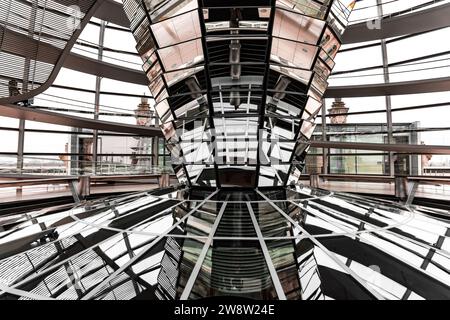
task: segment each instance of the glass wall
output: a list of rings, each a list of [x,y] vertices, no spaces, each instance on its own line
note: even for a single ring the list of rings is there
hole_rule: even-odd
[[[324,103],[326,110],[323,125],[316,128],[313,139],[340,142],[442,146],[450,146],[450,127],[447,120],[449,113],[450,91],[441,92],[409,94],[403,95],[347,98],[341,99],[345,106],[341,111],[333,110],[333,105],[337,106],[335,99],[325,99]],[[450,38],[450,27],[419,34],[357,44],[343,45],[335,60],[337,65],[329,80],[330,86],[354,86],[445,78],[449,75],[450,42],[444,40]],[[393,154],[366,150],[332,149],[312,149],[307,165],[305,173],[360,174],[390,175],[395,174],[420,175],[450,175],[450,156],[426,154],[415,155]],[[379,18],[377,3],[383,3],[384,16],[400,15],[430,8],[447,1],[358,1],[350,19],[355,24]],[[337,112],[345,112],[345,117],[332,116]],[[387,51],[383,60],[383,46]]]
[[[326,99],[324,125],[317,126],[313,139],[343,142],[450,146],[450,126],[448,122],[450,91],[440,92],[392,96],[388,98],[392,111],[389,115],[387,111],[387,100],[385,96],[344,98],[343,102],[348,109],[345,124],[333,123],[331,111],[334,99]],[[85,130],[26,121],[24,137],[24,161],[23,172],[50,172],[73,174],[94,171],[93,166],[101,172],[118,172],[132,167],[163,166],[171,162],[161,138],[157,143],[152,139],[99,132],[97,139],[97,162],[93,158],[94,134],[93,130]],[[343,46],[335,58],[336,66],[329,80],[330,86],[339,86],[381,84],[386,81],[385,69],[390,82],[397,82],[447,77],[450,69],[450,27],[417,35],[412,35],[386,40],[387,58],[383,61],[381,40]],[[104,78],[100,80],[97,106],[96,101],[96,88],[97,80],[95,76],[63,68],[52,87],[35,98],[33,107],[40,109],[82,117],[133,125],[137,125],[136,110],[143,96],[151,96],[148,87]],[[129,69],[141,70],[142,62],[137,53],[133,36],[129,30],[109,23],[105,24],[103,44],[99,41],[103,21],[93,18],[79,38],[72,52]],[[365,150],[339,149],[311,149],[305,173],[318,168],[321,172],[382,175],[391,174],[392,154]],[[19,134],[19,120],[0,116],[0,170],[10,172],[18,170],[17,165]],[[450,171],[450,157],[445,155],[410,155],[399,159],[401,169],[410,174],[443,174]],[[382,0],[384,15],[405,14],[443,4],[449,1],[398,1]],[[378,0],[365,0],[357,3],[350,19],[353,24],[379,18]],[[152,117],[145,125],[152,126],[159,125]],[[149,98],[150,110],[154,112],[154,101]]]
[[[170,158],[166,151],[163,139],[136,136],[60,126],[25,120],[23,154],[23,166],[18,160],[22,151],[19,147],[19,120],[0,116],[0,172],[5,173],[20,173],[69,175],[90,174],[140,174],[167,171]],[[96,119],[116,123],[134,125],[157,126],[157,122],[153,115],[154,109],[154,100],[149,100],[149,108],[143,115],[142,110],[138,112],[138,106],[142,101],[142,97],[149,97],[149,87],[95,76],[66,68],[62,68],[52,86],[47,90],[33,99],[32,108],[91,119]],[[135,41],[130,31],[121,27],[93,18],[83,31],[72,50],[72,54],[85,56],[124,68],[141,70],[142,63],[135,49]],[[94,158],[95,138],[97,136],[97,159]],[[104,34],[100,36],[103,28]]]
[[[168,157],[163,139],[98,131],[98,140],[97,159],[94,159],[94,134],[92,130],[73,128],[25,120],[23,158],[23,166],[19,166],[18,161],[19,130],[18,126],[9,128],[5,127],[0,130],[2,141],[0,145],[0,172],[4,174],[18,173],[25,174],[64,175],[101,174],[151,174],[169,170],[168,165]]]

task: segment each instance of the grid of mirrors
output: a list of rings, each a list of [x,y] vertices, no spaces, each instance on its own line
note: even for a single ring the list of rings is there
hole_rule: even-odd
[[[340,40],[351,11],[350,1],[256,1],[246,4],[235,1],[227,4],[226,8],[217,1],[150,2],[131,0],[124,2],[124,8],[131,22],[131,29],[137,41],[137,50],[143,61],[143,68],[150,81],[149,88],[156,101],[156,111],[161,121],[168,148],[177,160],[173,167],[183,184],[208,187],[259,186],[282,186],[297,180],[304,166],[304,158],[314,126],[314,122],[321,105],[321,99],[327,87],[327,79],[334,65],[334,59],[340,47]]]
[[[153,300],[194,299],[226,295],[245,298],[290,300],[369,299],[394,300],[447,299],[450,294],[450,281],[448,270],[450,263],[450,225],[443,211],[420,206],[408,207],[395,203],[297,186],[276,191],[228,192],[224,191],[206,192],[170,189],[116,196],[76,205],[66,204],[33,211],[26,214],[12,212],[0,218],[0,299],[80,299],[113,300],[144,299]],[[21,246],[10,246],[12,240]]]

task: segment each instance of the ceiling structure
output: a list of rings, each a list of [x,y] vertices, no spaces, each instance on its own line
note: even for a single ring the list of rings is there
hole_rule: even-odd
[[[367,22],[360,22],[349,25],[342,39],[342,44],[347,44],[377,40],[386,39],[409,34],[414,34],[446,27],[450,26],[450,21],[447,19],[450,14],[450,4],[446,3],[439,6],[435,6],[415,12],[408,10],[400,15],[389,15],[383,18],[383,28],[379,29],[368,29]],[[105,0],[101,6],[96,12],[94,16],[98,18],[128,29],[130,28],[130,22],[126,15],[120,2],[109,0]]]
[[[133,126],[54,113],[11,104],[27,99],[49,87],[62,66],[113,79],[150,84],[165,137],[172,152],[178,179],[187,186],[204,188],[172,188],[115,196],[72,204],[0,214],[0,299],[165,300],[230,296],[269,300],[388,299],[450,299],[450,225],[447,211],[313,189],[296,185],[323,97],[349,97],[441,91],[449,88],[449,78],[389,84],[327,88],[326,82],[341,41],[349,43],[417,32],[448,26],[448,20],[442,18],[449,6],[385,18],[386,29],[367,34],[366,23],[353,25],[342,38],[349,11],[347,3],[324,0],[269,0],[229,1],[230,8],[223,8],[223,1],[152,1],[124,0],[125,12],[121,3],[109,0],[98,1],[52,0],[43,8],[40,1],[10,0],[1,9],[0,53],[22,61],[15,70],[4,63],[1,81],[18,80],[19,94],[10,96],[9,87],[0,100],[0,115],[75,127],[137,134],[143,136],[161,136],[159,129]],[[70,53],[70,48],[93,15],[131,29],[138,41],[137,49],[144,61],[144,73]],[[59,28],[70,6],[84,3],[78,29],[71,33]],[[411,152],[411,146],[365,144],[361,149]],[[449,154],[444,146],[421,146],[417,152]],[[357,144],[315,142],[317,147],[359,148]],[[26,9],[23,14],[9,6]],[[408,31],[404,24],[415,21]],[[41,17],[38,27],[31,22]]]
[[[255,0],[244,4],[238,1],[227,2],[226,6],[220,1],[158,1],[149,3],[137,0],[126,0],[123,5],[131,23],[131,29],[136,39],[138,52],[144,63],[143,68],[148,78],[150,91],[156,102],[155,108],[172,157],[172,164],[180,183],[193,187],[244,187],[248,188],[267,187],[279,187],[297,183],[304,166],[304,161],[315,126],[314,121],[322,107],[322,99],[328,85],[327,80],[334,66],[334,62],[351,10],[339,1],[309,1],[302,3],[286,0]]]
[[[0,2],[0,69],[2,73],[0,77],[0,103],[13,103],[29,99],[44,91],[52,84],[84,27],[89,21],[102,2],[92,0],[80,1],[48,1],[44,2],[36,0],[31,1],[10,0]]]
[[[5,41],[5,48],[0,50],[7,52],[17,59],[29,59],[49,68],[48,73],[52,73],[52,79],[56,78],[59,68],[52,68],[60,60],[63,67],[101,77],[143,85],[147,85],[148,79],[142,71],[121,66],[81,55],[70,51],[73,44],[64,45],[61,41],[57,44],[53,43],[49,34],[50,41],[40,41],[38,37],[30,37],[24,32],[27,20],[22,17],[23,22],[16,27],[13,21],[6,29],[0,21],[0,36],[11,41]],[[447,18],[450,14],[450,4],[443,5],[424,9],[417,12],[411,12],[396,16],[389,16],[383,19],[383,27],[379,29],[368,29],[367,23],[363,22],[349,25],[342,39],[343,44],[347,44],[370,41],[420,33],[450,26],[450,22]],[[437,90],[450,88],[448,79],[433,79],[410,82],[402,82],[394,84],[382,84],[375,86],[367,86],[329,87],[325,93],[325,97],[345,97],[406,94],[431,92],[436,91],[436,85],[441,84]],[[96,8],[88,16],[93,16],[129,29],[129,21],[120,3],[112,0],[101,0],[96,3]],[[67,18],[67,6],[74,4],[78,1],[54,1],[62,20]],[[10,74],[0,75],[4,80],[3,90],[7,90],[6,82],[12,79],[17,79],[20,88],[23,75],[15,70],[15,75]],[[45,74],[40,71],[40,78],[36,78],[31,81],[36,88],[45,84],[45,88],[51,85],[51,81],[46,81]],[[76,31],[77,35],[73,37],[74,42],[89,19],[84,19]],[[31,2],[22,1],[20,5],[28,7],[24,12],[31,12],[32,7]],[[7,16],[7,3],[1,7],[3,16]],[[6,98],[4,93],[1,103],[10,103],[15,101]],[[50,23],[46,28],[54,29]],[[65,2],[66,6],[62,7]]]
[[[0,299],[41,300],[67,299],[72,300],[167,300],[230,296],[255,299],[290,300],[345,300],[449,299],[450,295],[448,266],[450,262],[450,254],[445,248],[450,235],[450,224],[435,217],[444,217],[442,211],[421,207],[412,208],[379,200],[317,190],[297,186],[283,191],[209,192],[162,190],[114,197],[88,202],[75,208],[70,205],[61,205],[23,214],[0,218],[0,225],[4,230],[0,236]]]

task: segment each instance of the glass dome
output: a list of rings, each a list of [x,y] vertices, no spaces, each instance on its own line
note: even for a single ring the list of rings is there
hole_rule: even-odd
[[[0,225],[6,230],[0,234],[0,299],[69,299],[124,300],[133,299],[160,300],[195,299],[224,296],[266,300],[391,299],[446,299],[450,296],[448,267],[449,263],[448,221],[436,218],[446,216],[446,211],[421,207],[410,207],[385,201],[299,186],[276,190],[235,192],[231,191],[161,190],[117,196],[86,202],[75,207],[57,206],[43,210],[1,218]]]
[[[328,85],[327,80],[334,66],[334,59],[340,47],[341,41],[354,1],[294,1],[290,0],[228,1],[225,8],[222,1],[148,1],[124,0],[124,8],[131,22],[131,29],[137,41],[137,49],[144,63],[143,67],[150,82],[149,88],[156,101],[156,107],[178,179],[187,186],[214,187],[269,187],[284,186],[296,183],[302,171],[311,136],[315,127],[314,121],[322,105],[322,98]]]

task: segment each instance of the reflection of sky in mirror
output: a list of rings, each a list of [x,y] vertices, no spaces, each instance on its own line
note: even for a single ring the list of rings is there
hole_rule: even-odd
[[[227,245],[239,241],[243,253],[257,235],[249,228],[250,214],[256,215],[262,238],[269,248],[278,248],[277,255],[272,257],[273,264],[287,268],[291,262],[290,254],[294,253],[298,263],[298,274],[303,298],[320,299],[337,298],[327,285],[332,274],[334,283],[348,284],[348,294],[361,294],[389,299],[418,299],[436,297],[449,289],[450,277],[446,268],[450,262],[448,235],[450,223],[432,217],[440,211],[424,207],[408,208],[398,204],[339,193],[334,194],[299,186],[290,190],[288,200],[274,191],[264,192],[250,203],[242,202],[242,194],[217,194],[205,202],[193,201],[181,192],[168,192],[159,197],[144,193],[113,197],[103,200],[94,200],[82,205],[43,215],[39,210],[30,213],[18,224],[11,220],[14,216],[0,219],[0,225],[8,230],[0,233],[0,247],[12,240],[24,247],[18,250],[5,246],[0,261],[0,282],[9,285],[30,282],[29,292],[44,296],[54,294],[53,298],[77,299],[83,296],[100,299],[129,299],[142,292],[147,284],[161,286],[173,294],[183,292],[183,286],[177,288],[173,276],[181,272],[181,277],[189,277],[207,237],[212,237],[213,245],[204,259],[198,281],[209,281],[212,272],[217,276],[221,274],[216,264],[220,262],[220,254],[226,254]],[[157,249],[146,254],[150,243],[168,230],[173,230]],[[75,267],[81,284],[77,294],[66,275]],[[211,281],[212,290],[224,290],[232,294],[239,287],[218,288],[225,283]],[[249,278],[245,286],[239,289],[240,294],[253,294],[254,284]],[[218,208],[225,208],[216,233],[212,232],[212,225],[218,217]],[[230,277],[239,263],[228,261],[227,268]],[[201,286],[193,285],[194,297],[205,294]],[[55,230],[58,234],[50,233],[45,241],[35,240],[50,230]],[[287,274],[278,270],[277,275],[282,284]],[[435,291],[425,290],[424,284],[437,286]],[[241,228],[232,228],[237,218],[241,223]],[[62,254],[59,248],[64,248],[63,262],[56,258]],[[349,288],[358,282],[362,285],[358,290]],[[186,217],[175,231],[175,222]],[[42,268],[39,273],[30,273],[34,268]],[[264,259],[262,255],[255,255],[253,260]],[[108,279],[114,271],[118,272],[114,279]],[[112,287],[116,281],[123,283],[116,288]],[[297,249],[290,248],[294,239]]]

